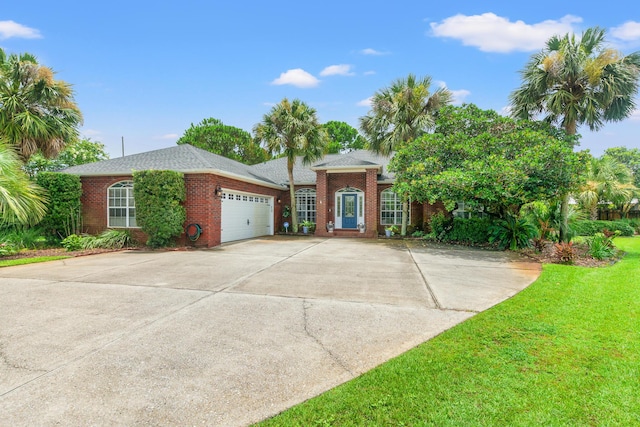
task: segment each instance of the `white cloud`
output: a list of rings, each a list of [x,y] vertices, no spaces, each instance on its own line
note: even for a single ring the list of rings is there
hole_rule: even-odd
[[[582,22],[582,18],[570,15],[566,15],[558,20],[548,20],[533,24],[528,24],[520,20],[512,22],[507,18],[498,16],[492,12],[470,16],[459,14],[445,19],[439,23],[434,22],[430,23],[432,34],[437,37],[450,38],[461,40],[464,45],[477,47],[482,51],[489,52],[508,53],[514,51],[534,51],[543,48],[547,40],[552,36],[574,32],[574,24]]]
[[[356,74],[351,71],[351,65],[345,64],[340,64],[338,65],[332,65],[325,68],[320,72],[320,76],[342,75],[343,76],[352,76]]]
[[[372,70],[364,72],[364,75],[375,75],[376,73],[375,71]]]
[[[640,22],[629,21],[618,27],[613,27],[610,32],[613,37],[619,39],[623,41],[629,41],[640,40]]]
[[[636,121],[640,121],[640,109],[635,109],[632,113],[630,117],[631,120]]]
[[[173,133],[169,133],[171,134],[166,134],[159,137],[158,139],[162,139],[173,140],[177,139],[181,136],[180,135]]]
[[[101,131],[93,129],[82,129],[81,133],[82,133],[84,137],[88,138],[95,137],[101,135]]]
[[[370,97],[360,101],[355,105],[365,107],[369,107],[371,106],[372,98],[374,97]]]
[[[456,105],[459,105],[464,103],[467,96],[468,96],[472,93],[470,91],[463,89],[459,89],[461,90],[451,90],[453,97],[452,103]]]
[[[371,48],[367,48],[360,51],[360,53],[364,55],[372,55],[376,56],[383,55],[387,55],[388,53],[389,52],[379,51]]]
[[[24,38],[31,39],[42,38],[39,30],[28,27],[17,23],[11,20],[6,21],[0,21],[0,40],[11,38]]]
[[[302,88],[309,88],[314,87],[318,85],[320,81],[315,77],[309,73],[302,69],[298,68],[288,70],[280,75],[280,77],[272,81],[271,84],[276,85],[291,85]]]

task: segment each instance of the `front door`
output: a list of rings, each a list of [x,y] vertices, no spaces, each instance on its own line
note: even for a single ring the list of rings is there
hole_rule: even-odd
[[[357,194],[343,194],[342,197],[342,228],[350,228],[354,229],[357,228]]]

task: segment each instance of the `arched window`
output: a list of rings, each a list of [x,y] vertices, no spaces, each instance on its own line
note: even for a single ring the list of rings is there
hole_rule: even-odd
[[[381,191],[380,204],[380,225],[400,225],[402,222],[402,202],[401,197],[390,188]]]
[[[303,188],[295,191],[296,204],[298,219],[299,222],[306,221],[316,222],[316,190],[307,188]]]
[[[108,227],[115,227],[128,228],[137,227],[136,220],[135,205],[132,181],[121,181],[110,186],[108,190]]]

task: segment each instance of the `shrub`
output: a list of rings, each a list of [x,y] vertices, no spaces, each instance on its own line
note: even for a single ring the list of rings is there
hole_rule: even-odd
[[[36,249],[42,247],[46,244],[46,239],[42,228],[38,227],[10,226],[0,231],[0,242],[9,243],[18,250],[25,249]]]
[[[451,230],[447,233],[446,238],[448,240],[468,243],[473,244],[478,244],[487,243],[489,240],[490,234],[489,230],[491,226],[491,221],[487,218],[454,218]]]
[[[95,242],[94,243],[95,247],[111,249],[121,249],[125,247],[133,245],[133,240],[131,234],[129,230],[119,230],[111,229],[103,232],[95,238]]]
[[[427,237],[440,241],[445,239],[447,232],[451,229],[452,225],[452,220],[446,217],[443,212],[438,212],[431,216],[429,225],[431,229],[431,231]]]
[[[595,235],[587,239],[587,244],[589,248],[589,254],[594,258],[600,260],[612,257],[616,253],[615,247],[613,244],[613,238],[602,233],[596,233]]]
[[[577,255],[577,249],[573,246],[573,242],[562,242],[554,244],[555,250],[555,255],[561,262],[568,263],[572,263],[575,259]]]
[[[82,194],[82,188],[80,179],[78,176],[54,172],[42,172],[37,175],[36,180],[37,184],[44,188],[47,192],[49,198],[48,211],[43,219],[39,224],[43,229],[47,237],[55,239],[64,238],[72,234],[77,234],[81,233],[81,205],[80,198]]]
[[[85,248],[84,244],[87,244],[83,242],[83,237],[75,234],[71,234],[65,238],[61,241],[61,245],[68,251],[75,251],[80,250]]]
[[[489,242],[493,243],[497,242],[501,249],[509,248],[510,250],[514,250],[530,246],[530,241],[536,236],[538,232],[537,228],[525,219],[518,219],[512,216],[508,216],[503,220],[498,220],[490,227],[489,232],[490,233]]]
[[[19,248],[18,248],[11,242],[7,241],[4,241],[0,242],[0,256],[8,256],[13,255],[19,252]]]
[[[597,233],[601,233],[606,229],[614,232],[619,230],[622,236],[633,236],[634,232],[634,229],[628,220],[607,221],[601,220],[585,220],[583,221],[578,221],[573,223],[571,227],[577,235],[584,236],[592,236]]]
[[[136,215],[137,223],[148,237],[146,244],[153,248],[169,246],[174,242],[174,238],[181,234],[186,217],[186,211],[182,204],[186,197],[186,192],[183,173],[173,171],[162,171],[151,170],[134,172],[133,176],[134,184],[134,195],[136,203]]]

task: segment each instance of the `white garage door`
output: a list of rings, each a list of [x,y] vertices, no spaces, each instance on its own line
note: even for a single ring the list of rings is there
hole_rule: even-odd
[[[222,220],[221,241],[226,242],[273,234],[273,197],[269,197],[261,195],[229,191],[224,191],[222,198]]]

